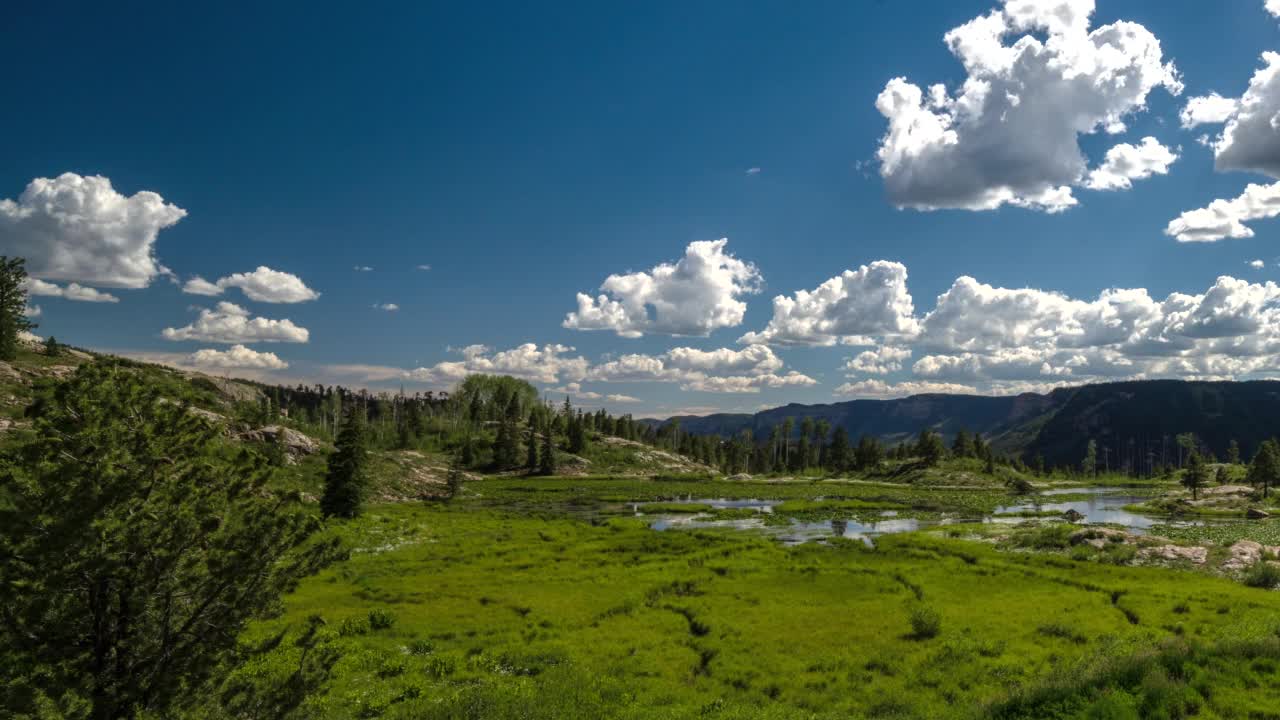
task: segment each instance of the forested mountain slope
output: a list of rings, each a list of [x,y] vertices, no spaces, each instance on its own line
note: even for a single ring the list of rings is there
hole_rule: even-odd
[[[1280,434],[1280,381],[1216,382],[1155,380],[1101,384],[1001,397],[931,394],[888,400],[861,400],[819,405],[792,404],[752,414],[722,414],[675,417],[657,424],[678,421],[682,431],[731,437],[749,429],[759,438],[792,417],[797,431],[803,418],[824,419],[834,427],[844,427],[853,438],[866,434],[894,444],[928,427],[949,437],[961,429],[983,434],[1000,452],[1022,455],[1028,461],[1041,454],[1049,465],[1068,465],[1082,458],[1090,438],[1099,443],[1099,460],[1117,468],[1133,462],[1142,468],[1153,462],[1164,464],[1176,451],[1175,435],[1194,433],[1206,450],[1223,456],[1234,439],[1246,457],[1266,438]]]

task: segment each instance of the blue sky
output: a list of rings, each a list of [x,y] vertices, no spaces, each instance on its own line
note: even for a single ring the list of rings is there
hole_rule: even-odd
[[[371,10],[344,4],[109,7],[89,3],[15,8],[0,33],[10,106],[0,123],[8,142],[0,176],[0,252],[31,256],[41,336],[234,375],[416,389],[447,387],[463,373],[495,368],[526,375],[542,388],[570,388],[584,403],[649,416],[936,391],[1003,393],[1122,377],[1256,377],[1276,371],[1279,255],[1267,209],[1280,133],[1258,124],[1275,113],[1263,51],[1280,50],[1280,23],[1259,0],[1148,3],[1076,0],[901,3],[649,3],[629,9],[592,3],[405,4]],[[884,161],[890,121],[876,103],[894,77],[921,88],[942,82],[952,103],[970,74],[943,35],[983,17],[1003,18],[1005,48],[1026,36],[1086,68],[1077,44],[1117,20],[1134,23],[1158,43],[1159,55],[1119,60],[1152,85],[1135,99],[1086,88],[1069,102],[1041,76],[1010,67],[985,69],[1026,102],[982,118],[935,106],[960,135],[952,149],[917,132],[895,169]],[[653,292],[671,321],[586,330],[564,326],[580,292],[596,297],[607,277],[678,262],[695,242],[729,239],[712,257],[746,265],[738,292],[725,292],[716,276]],[[763,333],[774,317],[772,302],[879,261],[847,285],[844,300],[791,315],[791,321],[844,328],[832,333]],[[1118,166],[1130,189],[1088,188],[1112,146],[1138,147],[1148,135],[1176,161],[1150,154]],[[1181,214],[1240,196],[1252,182],[1259,194],[1182,231],[1199,242],[1178,242],[1166,229]],[[1097,102],[1124,124],[1122,133],[1086,113],[1063,119],[1097,126],[1055,135],[1055,122]],[[1039,189],[1070,185],[1075,204],[1060,208],[1037,200]],[[1189,103],[1212,92],[1226,101],[1185,122]],[[935,306],[963,275],[978,284],[953,294],[951,315]],[[1254,235],[1203,240],[1234,219]],[[1146,291],[1141,298],[1098,302],[1108,288]],[[135,245],[130,257],[113,257],[121,232]],[[728,303],[729,313],[706,326],[712,302]],[[214,315],[202,333],[191,329],[201,308]],[[91,286],[118,302],[83,302]],[[196,276],[224,287],[191,294]],[[163,198],[142,209],[140,190]],[[999,208],[974,205],[1001,194]],[[527,342],[538,350],[503,355]]]

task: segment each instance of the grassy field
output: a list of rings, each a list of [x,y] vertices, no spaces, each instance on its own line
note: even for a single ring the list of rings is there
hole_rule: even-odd
[[[686,497],[765,497],[755,483],[578,479],[492,479],[469,484],[468,498],[454,503],[382,505],[343,529],[353,550],[350,559],[303,583],[279,617],[255,626],[245,643],[300,637],[312,616],[324,618],[323,645],[336,661],[326,682],[297,712],[300,718],[628,718],[1027,717],[1269,717],[1279,707],[1277,628],[1280,596],[1207,574],[1074,560],[1068,556],[1006,550],[937,533],[884,536],[874,549],[842,540],[789,547],[751,532],[701,530],[654,532],[634,517],[573,512],[604,500],[669,500]],[[294,642],[278,642],[277,648],[238,674],[232,685],[281,683],[298,665],[301,651]],[[924,503],[911,493],[848,483],[838,496],[845,503]],[[828,482],[771,485],[766,496],[802,504],[834,496]],[[994,491],[933,491],[984,508],[999,498]]]

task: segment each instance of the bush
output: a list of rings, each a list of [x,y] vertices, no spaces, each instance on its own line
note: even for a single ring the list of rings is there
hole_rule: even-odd
[[[371,610],[368,614],[368,623],[370,628],[375,631],[389,629],[396,623],[396,616],[389,611],[378,608]]]
[[[912,629],[912,636],[917,639],[929,639],[938,636],[941,631],[941,618],[939,613],[930,606],[920,604],[912,607],[909,614],[909,622]]]
[[[420,656],[431,654],[435,649],[434,644],[429,640],[419,638],[413,640],[408,644],[407,649],[411,655]]]
[[[1264,560],[1259,560],[1247,568],[1242,578],[1243,583],[1252,587],[1271,589],[1280,583],[1280,568]]]
[[[370,628],[368,619],[363,617],[350,617],[345,619],[340,623],[338,631],[339,635],[345,637],[363,635],[369,632]]]

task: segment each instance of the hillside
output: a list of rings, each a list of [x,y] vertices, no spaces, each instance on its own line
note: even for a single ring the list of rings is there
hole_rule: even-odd
[[[1216,382],[1155,380],[1099,384],[1005,397],[929,394],[889,400],[864,399],[823,405],[791,404],[753,414],[716,414],[704,416],[680,416],[652,423],[662,425],[678,420],[683,431],[731,437],[746,429],[761,437],[788,418],[796,419],[796,433],[803,418],[824,419],[834,427],[842,427],[854,438],[867,434],[893,444],[930,427],[949,439],[960,429],[983,434],[998,451],[1032,458],[1040,453],[1050,465],[1066,465],[1080,460],[1090,439],[1098,441],[1101,462],[1159,463],[1176,451],[1174,435],[1193,432],[1212,453],[1223,455],[1234,438],[1247,458],[1262,440],[1280,434],[1280,381]]]

